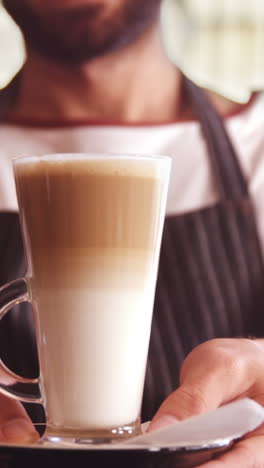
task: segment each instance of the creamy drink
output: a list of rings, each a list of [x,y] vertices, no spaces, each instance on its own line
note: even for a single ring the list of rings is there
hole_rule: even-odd
[[[40,379],[48,421],[48,434],[80,436],[101,435],[127,427],[130,432],[135,428],[140,412],[150,331],[160,243],[166,202],[169,168],[169,158],[133,157],[90,157],[79,155],[53,155],[40,158],[23,158],[15,162],[15,173],[21,220],[28,263],[28,283],[35,315],[41,373]]]

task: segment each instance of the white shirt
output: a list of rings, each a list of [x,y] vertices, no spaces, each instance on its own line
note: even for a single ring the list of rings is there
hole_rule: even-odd
[[[83,124],[70,126],[48,126],[44,127],[30,126],[22,126],[11,124],[1,124],[0,129],[0,211],[17,211],[17,203],[11,161],[13,157],[54,153],[106,152],[128,154],[168,155],[172,157],[172,172],[167,207],[167,214],[180,214],[214,204],[219,198],[212,175],[206,148],[199,124],[193,121],[186,122],[182,121],[173,123],[137,126]],[[242,169],[246,176],[255,209],[257,225],[264,253],[264,94],[256,97],[252,104],[240,113],[225,120],[227,128],[238,154]]]

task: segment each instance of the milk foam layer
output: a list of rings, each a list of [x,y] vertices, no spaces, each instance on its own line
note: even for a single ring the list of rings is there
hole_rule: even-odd
[[[27,157],[19,158],[15,159],[16,173],[27,175],[43,172],[57,172],[61,173],[62,168],[63,172],[67,171],[78,174],[82,169],[82,172],[99,175],[126,175],[140,177],[145,177],[147,176],[162,179],[164,180],[164,173],[168,171],[164,163],[164,159],[170,160],[169,158],[156,156],[150,157],[132,155],[127,157],[110,155],[106,156],[75,154],[53,154],[45,156],[37,157]]]

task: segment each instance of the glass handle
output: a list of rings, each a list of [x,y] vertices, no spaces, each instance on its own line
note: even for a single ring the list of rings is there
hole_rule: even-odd
[[[28,384],[37,384],[39,389],[39,378],[35,379],[30,379],[24,378],[14,373],[6,367],[2,360],[0,358],[0,393],[19,401],[34,403],[42,403],[43,401],[39,391],[39,396],[24,394],[16,391],[15,388],[10,388],[19,383]],[[30,302],[26,280],[22,278],[8,283],[0,288],[0,321],[12,307],[26,301]]]

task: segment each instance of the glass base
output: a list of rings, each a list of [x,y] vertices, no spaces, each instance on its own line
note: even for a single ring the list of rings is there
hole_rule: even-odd
[[[140,418],[133,423],[115,428],[91,430],[83,430],[71,428],[57,428],[48,425],[44,434],[41,440],[44,444],[46,442],[56,444],[85,444],[83,445],[96,444],[94,445],[112,443],[127,439],[141,434]]]

